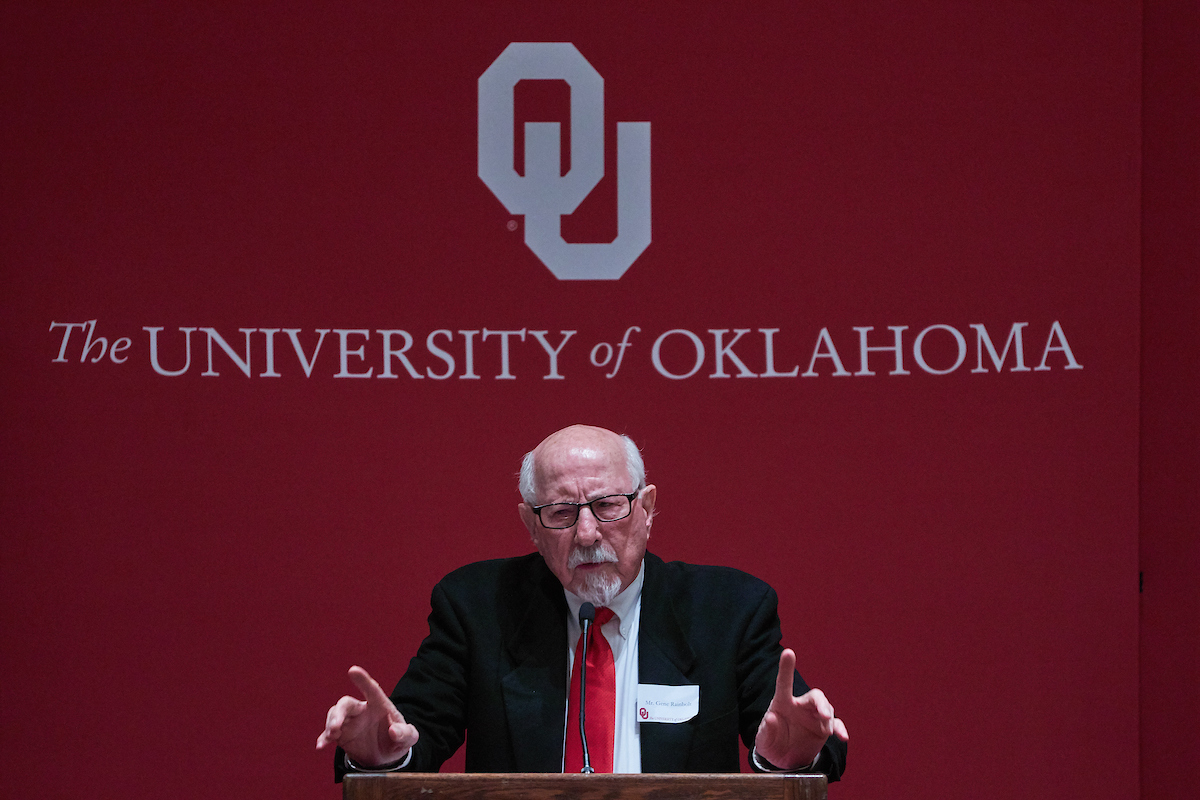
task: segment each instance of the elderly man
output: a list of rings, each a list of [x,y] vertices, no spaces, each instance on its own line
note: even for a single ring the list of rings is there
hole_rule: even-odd
[[[466,769],[473,772],[579,772],[582,760],[578,710],[581,662],[586,660],[587,745],[596,771],[635,772],[718,772],[739,770],[738,735],[751,749],[751,763],[760,770],[821,771],[836,781],[845,767],[847,731],[820,689],[808,689],[794,669],[795,653],[781,648],[776,594],[769,586],[738,570],[664,562],[645,550],[654,518],[656,486],[646,484],[642,458],[631,440],[599,427],[573,426],[550,435],[522,462],[519,513],[539,554],[473,564],[451,573],[433,589],[429,634],[390,698],[362,668],[352,667],[349,676],[365,698],[343,697],[330,709],[316,749],[336,749],[335,772],[405,769],[434,772],[468,737]],[[582,639],[579,612],[589,604],[599,608],[589,634],[586,659],[575,658]]]

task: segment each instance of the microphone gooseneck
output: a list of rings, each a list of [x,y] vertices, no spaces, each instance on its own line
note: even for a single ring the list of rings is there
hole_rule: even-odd
[[[593,604],[585,601],[581,606],[579,612],[579,619],[582,631],[580,650],[575,657],[580,659],[580,687],[579,710],[579,723],[582,752],[583,766],[580,773],[589,774],[594,773],[590,760],[585,726],[587,649],[590,629],[595,619],[596,610]]]

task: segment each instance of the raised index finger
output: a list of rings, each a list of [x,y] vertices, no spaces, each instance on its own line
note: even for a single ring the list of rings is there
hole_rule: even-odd
[[[780,699],[786,699],[791,697],[793,693],[794,672],[796,659],[794,651],[790,649],[784,649],[780,656],[779,669],[776,682],[775,696]]]
[[[352,666],[348,673],[351,680],[363,694],[365,700],[370,704],[380,703],[391,705],[391,701],[378,684],[362,667]]]

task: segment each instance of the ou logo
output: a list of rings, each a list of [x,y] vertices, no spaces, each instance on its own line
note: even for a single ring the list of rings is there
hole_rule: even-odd
[[[510,213],[525,216],[525,243],[559,280],[617,280],[651,243],[650,155],[650,122],[619,122],[617,126],[617,198],[618,234],[612,243],[567,243],[561,236],[561,216],[572,214],[604,176],[604,125],[603,78],[571,43],[513,42],[478,79],[478,175]],[[514,87],[519,80],[527,80],[564,80],[570,87],[570,170],[560,176],[561,136],[558,122],[525,122],[525,176],[514,169]]]

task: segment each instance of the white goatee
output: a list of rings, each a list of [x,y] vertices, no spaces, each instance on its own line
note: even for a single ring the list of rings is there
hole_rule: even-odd
[[[606,607],[621,591],[621,578],[617,575],[586,572],[581,574],[583,585],[575,593],[584,600],[598,607]],[[618,558],[611,546],[601,540],[589,547],[573,549],[568,560],[568,567],[572,569],[584,564],[618,563]]]

